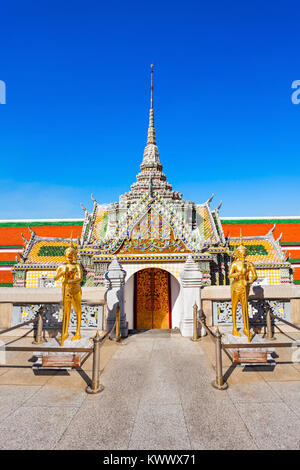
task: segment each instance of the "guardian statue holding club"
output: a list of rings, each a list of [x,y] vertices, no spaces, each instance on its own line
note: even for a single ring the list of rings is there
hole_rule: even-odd
[[[256,281],[257,275],[254,265],[250,262],[246,262],[247,249],[242,242],[242,237],[240,237],[240,244],[234,251],[235,258],[230,267],[229,274],[229,278],[232,279],[231,288],[232,312],[233,329],[232,334],[234,336],[241,336],[237,329],[236,320],[236,314],[238,302],[240,302],[242,310],[244,328],[243,332],[248,338],[249,343],[254,335],[250,333],[249,323],[248,306],[249,289],[252,283]]]
[[[81,338],[80,330],[81,322],[81,299],[82,295],[81,284],[83,276],[81,265],[77,261],[77,248],[73,246],[72,237],[71,235],[70,246],[65,251],[66,262],[58,267],[54,279],[57,280],[62,278],[62,288],[63,316],[61,337],[59,338],[62,346],[69,335],[68,331],[71,309],[71,305],[74,308],[77,319],[77,323],[76,332],[71,341],[80,340]]]

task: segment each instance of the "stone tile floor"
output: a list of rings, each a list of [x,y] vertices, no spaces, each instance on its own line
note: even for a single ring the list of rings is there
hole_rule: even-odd
[[[223,353],[223,367],[229,386],[226,391],[217,391],[209,385],[214,377],[214,346],[209,337],[202,338],[198,343],[174,333],[156,331],[152,334],[148,332],[133,335],[119,344],[107,340],[101,351],[101,383],[106,387],[100,395],[86,395],[85,388],[91,374],[92,361],[91,357],[82,365],[82,370],[33,372],[32,367],[32,354],[9,352],[6,356],[6,364],[0,367],[0,449],[214,449],[300,449],[300,366],[291,360],[294,349],[276,349],[275,366],[233,367],[228,357]],[[14,343],[14,338],[10,337],[6,341],[16,344],[31,345],[32,338],[24,338]],[[277,335],[277,341],[290,341],[284,335]]]

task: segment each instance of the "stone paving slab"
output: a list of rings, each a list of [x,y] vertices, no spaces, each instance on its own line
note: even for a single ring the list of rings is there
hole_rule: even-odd
[[[10,369],[4,374],[0,376],[0,385],[45,385],[53,376],[56,373],[52,371],[37,371],[35,374],[30,366],[27,366],[24,368],[15,367]]]
[[[140,406],[136,417],[132,434],[128,448],[131,449],[148,449],[152,450],[163,449],[167,450],[186,449],[190,449],[190,442],[183,411],[181,405],[175,404],[160,405],[162,404],[151,405],[145,404]]]
[[[272,382],[268,383],[272,389],[287,405],[290,409],[296,413],[300,419],[300,383],[295,381],[287,382]]]
[[[78,408],[66,407],[20,407],[3,421],[0,424],[0,449],[5,449],[9,450],[16,449],[29,449],[33,450],[42,449],[52,449],[55,445],[61,435],[68,426],[72,418],[76,412]]]
[[[145,385],[145,377],[149,372],[150,365],[146,361],[135,358],[129,364],[127,360],[110,361],[109,370],[105,370],[101,378],[101,382],[111,393],[116,390],[129,400],[133,396],[137,393],[140,395]]]
[[[241,418],[236,408],[230,399],[226,391],[225,392],[212,390],[207,390],[204,397],[196,393],[189,397],[182,397],[183,408],[191,443],[192,449],[219,449],[223,450],[230,449],[234,450],[243,449],[255,449],[257,448],[245,424]]]
[[[26,401],[31,399],[40,388],[39,386],[29,386],[25,387],[21,386],[1,385],[0,388],[0,422],[4,420],[8,416],[19,407],[23,405]]]
[[[139,357],[148,360],[150,357],[153,347],[153,339],[150,338],[143,341],[142,338],[137,341],[131,342],[127,341],[125,344],[120,344],[117,350],[114,355],[114,360],[122,359],[134,359]]]
[[[9,365],[10,366],[16,365],[20,366],[25,367],[29,365],[30,367],[31,363],[32,353],[28,352],[21,352],[23,351],[18,352],[12,351],[5,351],[5,364]],[[27,340],[27,346],[33,346],[31,341],[28,342],[28,338]],[[14,346],[20,346],[17,342],[11,345]]]
[[[236,365],[234,366],[223,366],[223,373],[226,380],[230,387],[233,387],[240,384],[253,384],[265,381],[259,373],[259,367],[251,366],[244,366]]]
[[[140,405],[146,404],[151,405],[159,404],[181,404],[180,396],[178,391],[176,375],[175,371],[171,366],[170,360],[167,353],[160,350],[154,349],[149,364],[149,371],[145,379],[144,385]]]
[[[284,402],[278,403],[277,401],[275,404],[271,402],[257,403],[250,407],[248,403],[243,402],[235,404],[240,416],[245,423],[258,448],[263,450],[280,449],[289,449],[300,450],[300,420],[289,408]]]
[[[122,393],[115,391],[112,395],[109,390],[105,389],[100,395],[87,397],[80,409],[55,447],[55,449],[80,449],[84,450],[95,449],[127,449],[129,442],[138,406],[139,399],[136,395],[130,399]]]
[[[73,369],[74,370],[67,370],[55,371],[55,373],[50,376],[46,385],[54,387],[55,386],[59,388],[76,389],[84,391],[87,385],[87,382],[90,383],[90,376],[88,373],[84,373],[82,377],[78,371]]]
[[[100,358],[101,368],[102,372],[111,359],[113,358],[115,353],[118,349],[120,344],[110,340],[107,340],[101,348]],[[92,371],[93,358],[93,354],[90,354],[84,362],[82,363],[81,368],[86,371]]]
[[[23,406],[46,407],[80,407],[83,402],[86,398],[86,394],[84,390],[79,390],[69,387],[61,387],[54,385],[47,385],[39,389],[35,394],[32,400],[28,400]]]
[[[227,392],[233,402],[245,402],[252,406],[256,403],[263,403],[265,402],[270,403],[283,402],[279,395],[274,392],[268,383],[261,381],[262,382],[247,384],[237,384],[233,387],[229,387]]]
[[[275,368],[269,367],[264,368],[262,366],[261,369],[257,368],[257,369],[260,374],[265,380],[270,382],[273,381],[277,382],[280,381],[300,381],[300,371],[296,370],[294,366],[290,364],[277,364],[273,367]]]

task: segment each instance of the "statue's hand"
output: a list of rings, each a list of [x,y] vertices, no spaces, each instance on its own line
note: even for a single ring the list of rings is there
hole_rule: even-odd
[[[68,280],[67,283],[68,284],[75,284],[81,282],[80,279],[70,279],[72,280]]]
[[[238,273],[233,273],[231,274],[230,274],[229,278],[231,278],[235,280],[239,280],[240,276],[240,274]]]

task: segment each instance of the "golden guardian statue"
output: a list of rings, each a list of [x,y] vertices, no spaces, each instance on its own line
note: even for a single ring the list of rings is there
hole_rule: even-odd
[[[71,237],[70,246],[66,249],[65,254],[66,262],[58,267],[54,279],[57,280],[62,278],[63,317],[62,326],[62,333],[60,339],[62,347],[64,342],[69,336],[68,332],[71,308],[73,305],[77,319],[77,323],[76,332],[71,341],[73,341],[81,339],[80,329],[81,323],[81,299],[82,295],[81,284],[83,276],[82,273],[82,269],[80,265],[77,261],[77,249],[73,246]]]
[[[257,278],[257,274],[254,265],[250,262],[246,262],[247,248],[242,243],[242,236],[240,239],[240,244],[234,251],[235,258],[230,267],[229,274],[229,278],[232,279],[231,288],[232,314],[233,329],[232,334],[235,336],[241,336],[236,325],[236,314],[238,302],[240,301],[242,310],[244,328],[243,332],[248,338],[248,342],[250,342],[253,336],[250,332],[249,325],[248,305],[248,301],[250,286]]]

